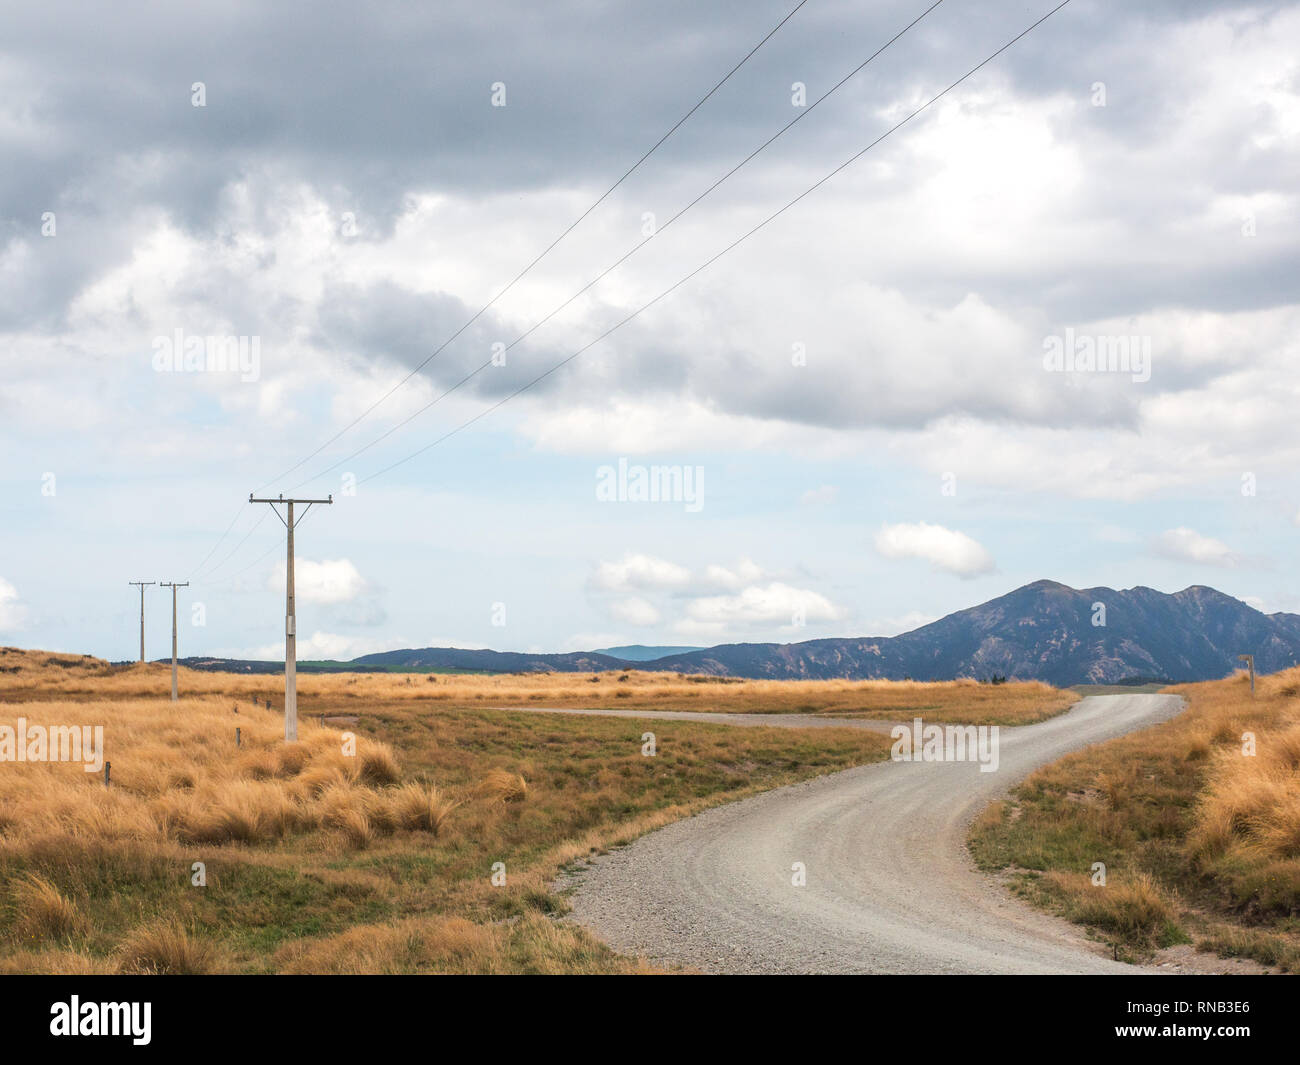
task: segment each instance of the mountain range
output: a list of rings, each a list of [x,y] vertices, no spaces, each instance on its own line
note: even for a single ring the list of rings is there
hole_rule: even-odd
[[[1219,678],[1239,667],[1238,654],[1254,654],[1257,672],[1273,672],[1300,663],[1300,614],[1265,613],[1212,588],[1197,585],[1169,595],[1147,587],[1075,589],[1053,581],[1041,580],[895,637],[830,638],[794,643],[742,643],[687,650],[634,647],[557,654],[435,648],[398,650],[360,656],[347,666],[369,670],[460,670],[589,672],[621,668],[768,679],[889,679],[944,680],[958,677],[1036,679],[1058,685],[1152,681],[1193,681]],[[196,668],[279,669],[279,663],[234,663],[218,659],[189,659]],[[656,650],[676,652],[645,659]]]

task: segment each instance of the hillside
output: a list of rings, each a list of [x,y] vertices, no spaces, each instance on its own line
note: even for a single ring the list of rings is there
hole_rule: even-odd
[[[893,638],[827,639],[794,644],[736,644],[658,660],[643,667],[753,677],[934,679],[995,674],[1056,684],[1111,683],[1138,678],[1196,681],[1221,678],[1240,665],[1237,654],[1254,653],[1258,672],[1273,672],[1300,663],[1300,615],[1266,614],[1213,589],[1197,585],[1169,595],[1144,586],[1121,591],[1102,587],[1078,590],[1045,579]],[[1092,624],[1095,602],[1106,605],[1105,626]]]
[[[1258,672],[1274,672],[1300,663],[1300,614],[1265,614],[1234,598],[1206,586],[1193,586],[1171,595],[1144,586],[1120,591],[1103,587],[1076,589],[1050,580],[1041,580],[895,637],[829,638],[790,644],[743,643],[688,650],[649,659],[644,656],[654,648],[608,648],[627,657],[594,651],[553,654],[443,648],[405,649],[361,656],[345,667],[360,670],[460,670],[494,672],[596,672],[614,669],[636,669],[764,679],[891,679],[944,680],[962,677],[1033,679],[1059,685],[1149,680],[1180,682],[1219,679],[1239,666],[1238,654],[1254,653]],[[232,662],[209,658],[186,660],[196,668],[254,672],[279,670],[280,663]],[[1093,625],[1094,603],[1105,605],[1105,625]]]

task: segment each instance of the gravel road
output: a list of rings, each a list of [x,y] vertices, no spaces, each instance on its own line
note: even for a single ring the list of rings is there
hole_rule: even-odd
[[[1001,729],[999,771],[982,774],[976,762],[888,762],[855,768],[716,808],[665,827],[595,861],[562,885],[575,888],[573,917],[621,952],[713,973],[1133,973],[1135,967],[1110,960],[1074,926],[1028,907],[975,868],[964,845],[971,819],[1031,771],[1075,749],[1165,720],[1182,709],[1179,697],[1139,694],[1087,697],[1065,714],[1031,726]],[[792,864],[805,864],[807,886],[792,886]]]

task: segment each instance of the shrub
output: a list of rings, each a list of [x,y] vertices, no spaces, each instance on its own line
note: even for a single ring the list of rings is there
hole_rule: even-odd
[[[498,769],[492,769],[475,789],[475,794],[480,797],[509,803],[525,801],[527,792],[527,783],[521,775]]]
[[[212,973],[218,970],[218,951],[212,943],[198,936],[175,920],[162,920],[138,928],[129,934],[119,950],[119,972],[155,975],[195,975]]]
[[[14,928],[15,936],[24,942],[62,939],[78,930],[82,923],[77,907],[50,882],[37,874],[30,874],[16,883],[13,891],[16,919]]]

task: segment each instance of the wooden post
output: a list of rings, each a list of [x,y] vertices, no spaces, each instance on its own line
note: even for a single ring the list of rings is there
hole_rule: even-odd
[[[286,508],[286,513],[281,519],[287,529],[285,636],[285,671],[284,734],[285,742],[295,742],[298,737],[296,671],[296,623],[295,558],[294,534],[297,521],[304,517],[314,504],[332,504],[332,494],[326,499],[286,499],[282,496],[274,499],[256,499],[250,494],[249,503],[269,503],[275,508],[282,503]],[[307,503],[307,508],[296,520],[294,507],[298,503]]]
[[[144,665],[145,659],[144,618],[144,590],[146,586],[155,584],[157,582],[149,581],[132,581],[128,584],[140,586],[140,663]]]
[[[161,582],[159,587],[171,587],[173,595],[172,640],[172,663],[171,698],[173,702],[178,701],[178,674],[177,653],[178,649],[177,626],[177,588],[182,587],[189,587],[189,581],[179,584],[175,582]]]
[[[238,726],[236,729],[236,745],[238,749],[241,745],[241,730]]]
[[[1242,654],[1237,657],[1246,662],[1249,670],[1250,683],[1250,687],[1252,698],[1255,694],[1255,679],[1254,654]]]
[[[110,784],[110,780],[111,762],[105,762],[104,771],[104,783],[107,788]]]

